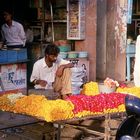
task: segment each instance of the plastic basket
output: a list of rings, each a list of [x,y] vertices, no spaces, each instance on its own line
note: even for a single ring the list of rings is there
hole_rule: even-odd
[[[99,90],[99,92],[102,93],[111,93],[116,91],[116,87],[111,87],[113,88],[108,87],[102,83],[100,83],[98,84]]]

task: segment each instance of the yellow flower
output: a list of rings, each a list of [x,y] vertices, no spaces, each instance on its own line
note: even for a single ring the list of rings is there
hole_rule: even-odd
[[[96,82],[92,82],[92,81],[88,83],[86,83],[83,87],[83,88],[81,92],[81,94],[88,95],[93,95],[91,96],[99,94],[98,83]]]
[[[129,88],[127,87],[123,88],[119,87],[120,88],[117,88],[116,92],[121,93],[133,95],[140,98],[140,87],[133,87]]]
[[[35,116],[44,120],[49,121],[47,122],[52,121],[68,119],[72,118],[74,115],[72,111],[74,109],[74,105],[71,102],[63,100],[57,99],[59,100],[48,100],[42,95],[29,95],[31,96],[26,96],[16,101],[16,102],[15,106],[14,111],[18,113],[23,113],[29,115]]]

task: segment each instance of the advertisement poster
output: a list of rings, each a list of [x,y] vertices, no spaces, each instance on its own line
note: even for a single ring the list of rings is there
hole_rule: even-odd
[[[27,87],[26,68],[26,64],[10,64],[8,65],[4,65],[0,66],[0,92],[12,90],[23,89]]]
[[[67,0],[67,9],[68,13],[67,20],[67,39],[81,40],[85,39],[85,0]]]

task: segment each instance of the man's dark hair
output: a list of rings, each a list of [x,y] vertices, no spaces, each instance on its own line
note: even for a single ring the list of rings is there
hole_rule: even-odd
[[[3,11],[3,15],[7,14],[6,13],[10,14],[12,19],[13,19],[13,10],[11,9],[4,9]]]
[[[50,44],[48,45],[47,46],[45,50],[45,55],[58,55],[60,52],[59,46],[58,48],[55,44]]]

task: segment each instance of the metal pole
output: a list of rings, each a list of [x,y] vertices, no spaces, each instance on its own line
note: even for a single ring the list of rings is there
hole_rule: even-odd
[[[44,36],[45,24],[45,2],[46,1],[42,0],[42,7],[43,17],[42,24],[41,37],[41,44],[44,40]]]
[[[52,37],[54,43],[54,30],[53,17],[53,10],[51,1],[49,1],[51,13],[51,20],[52,32]]]
[[[0,86],[3,92],[4,90],[5,92],[5,89],[3,83],[1,79],[1,76],[0,79]]]
[[[57,140],[60,140],[61,132],[61,124],[58,123],[57,136]]]

